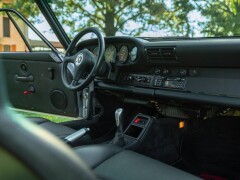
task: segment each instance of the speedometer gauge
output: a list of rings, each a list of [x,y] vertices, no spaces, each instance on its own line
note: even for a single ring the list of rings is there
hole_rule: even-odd
[[[133,48],[130,53],[131,61],[135,61],[137,57],[137,47],[133,47]]]
[[[114,45],[110,45],[110,47],[109,45],[105,52],[105,60],[106,62],[110,62],[115,63],[115,60],[117,55],[117,51]]]
[[[122,46],[120,49],[119,54],[118,52],[119,62],[123,63],[127,61],[128,55],[128,47],[126,46]]]

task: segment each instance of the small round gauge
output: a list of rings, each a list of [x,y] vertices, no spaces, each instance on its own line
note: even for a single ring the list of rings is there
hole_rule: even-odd
[[[135,61],[137,57],[137,47],[133,47],[130,53],[130,57],[131,61]]]
[[[110,47],[109,45],[105,52],[105,60],[106,62],[110,62],[115,63],[116,58],[117,54],[117,51],[115,46],[114,45],[110,45]]]
[[[99,47],[95,47],[93,50],[93,54],[97,57],[98,55]]]
[[[119,59],[119,62],[123,63],[127,61],[128,56],[129,52],[128,51],[128,47],[126,46],[122,46],[119,51],[118,55]]]

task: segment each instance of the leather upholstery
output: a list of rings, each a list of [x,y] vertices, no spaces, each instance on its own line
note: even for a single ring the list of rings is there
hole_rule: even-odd
[[[83,159],[83,161],[91,167],[99,177],[106,179],[123,180],[132,180],[138,179],[136,180],[167,179],[190,180],[199,179],[199,178],[180,170],[160,162],[132,151],[124,150],[112,145],[90,145],[92,146],[87,146],[76,148],[74,149],[77,154]]]
[[[73,129],[63,125],[56,123],[54,123],[44,118],[30,117],[32,118],[28,118],[28,120],[36,124],[38,124],[38,125],[52,133],[61,139],[62,139],[71,134],[77,131]]]
[[[89,167],[94,168],[101,164],[102,162],[116,154],[123,150],[122,149],[116,146],[108,144],[109,145],[97,145],[83,146],[75,148],[74,149],[76,153],[80,155],[85,162]]]

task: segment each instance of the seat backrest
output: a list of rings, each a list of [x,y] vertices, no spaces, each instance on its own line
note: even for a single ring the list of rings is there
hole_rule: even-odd
[[[92,172],[83,162],[72,150],[72,149],[51,134],[21,117],[16,115],[7,108],[8,101],[7,100],[7,95],[5,89],[4,77],[2,75],[2,66],[0,61],[0,112],[0,156],[2,160],[0,162],[0,167],[4,166],[4,162],[2,158],[9,159],[10,157],[12,163],[18,164],[18,168],[22,169],[24,164],[26,170],[22,170],[22,173],[26,175],[27,178],[29,176],[44,179],[96,179],[95,175]],[[3,169],[0,170],[0,175],[7,175],[7,171],[5,167],[5,172],[2,171]],[[11,172],[13,173],[17,171]]]

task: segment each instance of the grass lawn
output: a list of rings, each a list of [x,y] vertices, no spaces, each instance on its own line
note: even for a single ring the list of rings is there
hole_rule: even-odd
[[[77,118],[72,117],[68,117],[56,115],[42,113],[32,112],[27,111],[17,110],[14,109],[14,111],[18,114],[22,115],[24,117],[40,117],[45,118],[53,122],[59,123],[64,122],[70,121],[75,119]]]

